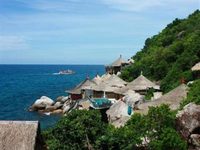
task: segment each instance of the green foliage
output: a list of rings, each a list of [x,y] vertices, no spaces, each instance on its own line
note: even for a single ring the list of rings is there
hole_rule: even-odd
[[[200,104],[200,80],[198,80],[194,82],[191,86],[186,99],[181,103],[181,108],[182,108],[186,105],[191,102],[193,102],[197,104]]]
[[[200,12],[198,9],[186,19],[176,19],[163,30],[159,34],[147,39],[145,42],[145,45],[142,50],[138,52],[133,58],[135,62],[132,66],[125,68],[122,72],[121,76],[124,80],[131,81],[139,75],[142,70],[144,75],[150,78],[150,79],[157,80],[161,81],[161,87],[164,92],[167,92],[175,87],[180,84],[180,80],[183,78],[187,81],[192,80],[192,75],[190,70],[192,66],[200,60],[200,24],[197,22],[200,22]]]
[[[162,131],[162,132],[159,137],[155,140],[150,141],[149,145],[149,149],[158,150],[185,150],[187,149],[187,145],[186,142],[184,142],[178,134],[175,129],[171,128],[164,128]]]
[[[74,111],[70,113],[65,117],[64,117],[59,121],[55,127],[49,130],[44,132],[44,136],[47,141],[47,145],[49,146],[49,149],[61,149],[63,150],[68,149],[66,150],[73,149],[77,150],[80,149],[88,149],[88,146],[94,146],[97,139],[103,135],[105,131],[105,125],[101,120],[101,116],[99,112],[97,111],[89,111],[83,110],[81,111]]]
[[[147,92],[145,96],[145,100],[151,100],[151,97],[153,97],[153,93],[156,91],[152,88],[150,88]]]
[[[101,121],[101,117],[99,111],[74,111],[69,114],[61,119],[54,128],[48,130],[42,133],[44,136],[49,149],[52,150],[66,149],[69,150],[87,149],[91,148],[101,150],[128,150],[144,148],[148,149],[161,150],[167,150],[169,149],[174,150],[179,149],[184,150],[187,146],[185,142],[181,138],[174,128],[175,126],[175,113],[169,109],[168,105],[163,105],[159,107],[151,107],[147,115],[134,114],[124,127],[119,128],[115,128],[111,125],[105,124]],[[146,145],[143,144],[145,138],[146,140]]]

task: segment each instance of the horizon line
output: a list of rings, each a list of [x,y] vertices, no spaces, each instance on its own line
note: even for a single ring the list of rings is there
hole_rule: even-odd
[[[19,63],[13,64],[15,63],[11,64],[0,64],[1,65],[101,65],[105,66],[107,64],[50,64],[52,63],[48,64],[38,64],[40,63],[36,64],[38,63],[33,64],[35,63],[32,63],[28,64],[30,63],[25,64],[21,63],[23,64],[17,64]]]

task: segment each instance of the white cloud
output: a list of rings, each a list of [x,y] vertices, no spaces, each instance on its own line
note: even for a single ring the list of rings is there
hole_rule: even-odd
[[[23,37],[17,36],[0,36],[0,51],[15,50],[21,50],[28,49],[29,47],[27,43]]]
[[[178,9],[192,5],[196,6],[198,9],[200,6],[200,1],[198,0],[102,0],[102,2],[103,2],[110,7],[116,9],[123,11],[130,11],[137,12],[145,10],[159,8],[163,9],[174,8]]]

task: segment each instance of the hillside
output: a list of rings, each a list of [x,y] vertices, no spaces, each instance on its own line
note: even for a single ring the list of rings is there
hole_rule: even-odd
[[[200,11],[196,10],[193,14],[189,15],[187,19],[176,19],[158,34],[150,38],[146,39],[145,44],[141,51],[137,52],[135,56],[131,57],[136,61],[133,65],[129,67],[124,69],[121,76],[124,80],[131,81],[139,75],[142,70],[143,74],[153,80],[160,81],[162,90],[166,92],[172,89],[180,84],[181,79],[188,81],[193,79],[190,69],[196,62],[200,61]]]

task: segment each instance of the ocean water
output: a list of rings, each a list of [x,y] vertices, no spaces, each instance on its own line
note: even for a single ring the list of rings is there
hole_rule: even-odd
[[[27,111],[31,104],[37,99],[44,95],[54,99],[62,95],[67,96],[67,93],[64,91],[72,88],[83,80],[88,76],[92,78],[97,74],[103,75],[105,69],[103,65],[0,65],[0,120],[39,120],[41,125],[42,129],[52,126],[57,122],[60,117],[59,115],[55,115],[49,116],[39,114],[36,112],[29,112]],[[70,69],[76,72],[76,74],[70,75],[54,75],[61,70],[66,70]]]

